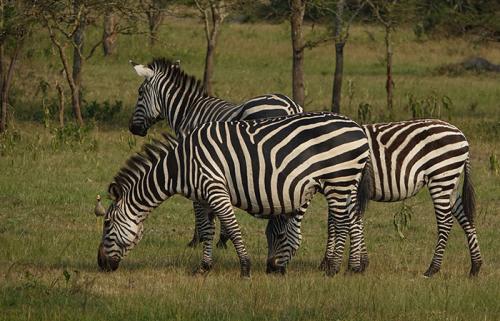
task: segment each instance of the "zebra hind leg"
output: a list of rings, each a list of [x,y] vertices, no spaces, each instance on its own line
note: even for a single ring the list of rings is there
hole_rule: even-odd
[[[430,277],[439,272],[450,232],[453,224],[453,218],[451,212],[450,196],[453,189],[446,189],[445,191],[443,186],[432,184],[429,184],[429,189],[434,205],[437,222],[438,236],[437,242],[432,260],[430,266],[424,274],[425,277]]]
[[[200,264],[196,269],[194,273],[200,275],[206,275],[212,268],[212,245],[215,232],[215,227],[213,214],[208,210],[203,209],[201,210],[198,208],[196,224],[199,230],[200,239],[203,244],[203,255],[202,260]]]
[[[219,240],[216,245],[217,248],[222,249],[227,249],[227,241],[230,239],[228,233],[224,228],[222,224],[220,226],[220,233]]]
[[[452,213],[462,228],[466,236],[470,254],[471,260],[471,267],[470,271],[469,276],[473,277],[478,275],[482,264],[482,258],[477,238],[476,230],[474,225],[468,218],[465,214],[463,204],[463,200],[461,196],[458,196],[452,210]]]

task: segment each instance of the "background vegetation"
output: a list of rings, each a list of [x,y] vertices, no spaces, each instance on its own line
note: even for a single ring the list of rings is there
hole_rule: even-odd
[[[478,201],[477,231],[485,263],[478,279],[467,278],[470,262],[464,235],[456,223],[452,233],[441,272],[431,280],[421,277],[430,262],[436,239],[435,219],[427,191],[405,203],[413,211],[412,219],[402,238],[394,226],[403,204],[371,204],[365,218],[367,243],[371,261],[368,271],[362,275],[341,274],[328,279],[318,269],[326,237],[326,205],[318,196],[303,223],[304,241],[285,278],[265,275],[266,244],[263,232],[266,223],[239,211],[238,216],[253,263],[252,280],[240,280],[236,255],[233,248],[215,251],[214,270],[205,278],[192,276],[191,271],[201,258],[201,250],[185,247],[192,234],[193,218],[190,202],[176,196],[152,213],[147,222],[145,238],[114,273],[99,273],[96,262],[96,251],[101,235],[100,226],[93,214],[96,193],[105,194],[107,186],[126,159],[150,139],[166,129],[165,124],[157,124],[146,138],[137,138],[128,133],[127,126],[141,81],[128,63],[129,58],[145,64],[156,55],[179,59],[184,70],[201,78],[203,74],[205,42],[203,26],[197,19],[168,17],[160,31],[156,45],[150,50],[147,33],[118,37],[116,55],[106,58],[99,50],[86,62],[82,82],[84,127],[69,121],[61,128],[58,119],[58,96],[55,83],[61,69],[58,55],[44,30],[35,30],[20,58],[10,95],[9,128],[0,138],[0,320],[154,320],[158,319],[243,320],[390,320],[497,320],[500,313],[500,259],[498,255],[500,222],[499,140],[500,136],[500,79],[496,73],[466,71],[450,74],[442,71],[443,66],[458,63],[471,56],[481,56],[500,63],[500,45],[496,42],[473,41],[469,38],[423,36],[414,33],[412,25],[404,25],[394,31],[394,120],[416,117],[437,117],[449,121],[462,129],[470,141],[474,177]],[[218,45],[214,81],[214,94],[236,102],[267,92],[280,92],[291,95],[291,71],[290,27],[287,22],[260,22],[251,24],[227,23],[223,25]],[[379,25],[359,22],[352,25],[345,51],[342,113],[362,122],[386,121],[384,30]],[[333,44],[327,44],[305,51],[306,110],[329,110],[334,56]],[[311,37],[326,30],[324,26],[306,24],[304,32]],[[89,43],[102,37],[102,28],[92,27],[87,30]]]

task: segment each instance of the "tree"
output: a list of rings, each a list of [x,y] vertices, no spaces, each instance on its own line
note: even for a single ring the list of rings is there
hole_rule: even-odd
[[[204,21],[206,39],[207,43],[205,61],[205,66],[203,80],[203,84],[208,95],[213,95],[213,79],[215,60],[215,50],[217,45],[221,27],[228,13],[228,9],[230,2],[222,0],[207,0],[203,1],[199,0],[195,0],[196,5],[201,14]]]
[[[97,47],[102,44],[103,38],[93,45],[85,56],[84,45],[85,29],[87,25],[94,23],[97,19],[110,5],[107,1],[101,0],[49,0],[37,3],[37,14],[43,26],[47,29],[52,44],[56,48],[63,67],[65,77],[70,88],[73,114],[77,122],[80,126],[84,123],[81,112],[81,102],[82,76],[84,63],[93,55]],[[73,60],[70,69],[70,62],[68,58],[68,46],[72,51]]]
[[[0,106],[0,133],[4,132],[7,128],[8,118],[8,110],[9,94],[16,64],[25,39],[33,21],[33,13],[30,6],[24,1],[6,0],[0,0]]]
[[[293,61],[292,66],[292,86],[293,98],[299,105],[304,106],[305,98],[304,71],[304,51],[305,47],[302,30],[304,16],[307,0],[291,0],[290,5],[291,12],[290,16],[292,47],[292,57]]]
[[[345,44],[349,36],[349,28],[353,20],[364,6],[364,2],[358,5],[357,9],[350,16],[347,21],[347,14],[345,14],[346,4],[346,0],[338,0],[336,6],[334,25],[335,55],[335,68],[333,80],[332,97],[331,110],[335,113],[340,113],[341,92],[343,76],[343,61],[344,57],[343,52]]]
[[[392,72],[393,46],[392,33],[398,24],[406,18],[410,17],[413,9],[413,4],[412,0],[366,0],[367,4],[371,7],[374,16],[380,24],[384,27],[385,33],[386,65],[386,82],[387,104],[387,110],[390,118],[392,119],[394,115],[393,112],[393,94],[394,84]]]
[[[172,1],[164,0],[140,0],[139,4],[140,10],[145,16],[147,20],[148,26],[149,35],[150,43],[149,41],[150,49],[154,47],[158,38],[157,34],[160,26],[163,20],[167,6]]]
[[[117,19],[116,15],[111,7],[108,7],[104,15],[104,23],[103,38],[102,42],[103,46],[103,51],[105,56],[110,56],[116,54],[116,43],[118,34],[117,27]]]

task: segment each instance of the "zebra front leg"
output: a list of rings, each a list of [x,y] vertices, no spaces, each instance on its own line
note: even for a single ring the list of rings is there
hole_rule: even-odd
[[[214,217],[212,212],[207,208],[205,208],[198,203],[194,203],[195,208],[196,220],[196,225],[199,232],[200,241],[203,243],[203,255],[201,263],[199,267],[195,271],[196,274],[207,274],[211,270],[212,266],[212,245],[215,232]]]
[[[188,247],[192,247],[192,248],[196,247],[199,243],[200,241],[200,237],[198,231],[198,225],[196,219],[196,215],[197,215],[196,211],[203,210],[203,207],[198,204],[197,202],[193,202],[193,207],[195,218],[195,225],[192,239],[191,240],[187,245]]]
[[[437,242],[434,253],[433,258],[429,267],[424,274],[425,277],[430,277],[439,272],[450,232],[453,224],[453,218],[451,214],[450,199],[450,195],[435,194],[431,195],[433,199],[437,222],[438,237]],[[432,192],[432,188],[430,185],[429,188]]]
[[[230,239],[234,246],[240,261],[240,273],[241,277],[250,278],[250,273],[251,263],[242,238],[241,231],[236,219],[229,197],[221,199],[219,193],[218,197],[214,197],[214,200],[210,201],[210,206],[214,213],[219,219],[222,225],[228,233]],[[217,193],[213,193],[212,195],[217,195]]]
[[[469,276],[473,277],[478,275],[482,264],[482,258],[477,238],[476,230],[474,225],[465,214],[462,202],[464,201],[460,195],[456,201],[452,209],[452,213],[455,217],[462,228],[466,236],[468,244],[471,260],[471,267]]]

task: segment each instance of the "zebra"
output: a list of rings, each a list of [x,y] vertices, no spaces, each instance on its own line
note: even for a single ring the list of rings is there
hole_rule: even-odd
[[[368,139],[370,148],[370,166],[372,190],[371,200],[379,202],[391,202],[404,200],[414,196],[427,185],[434,205],[438,233],[437,242],[431,264],[424,274],[425,277],[430,277],[439,271],[450,231],[455,217],[465,233],[471,258],[470,276],[477,276],[482,264],[482,260],[474,222],[475,199],[471,176],[471,169],[469,157],[469,145],[465,136],[458,128],[441,120],[427,119],[420,119],[406,121],[363,125],[362,127]],[[301,216],[297,216],[287,221],[283,218],[271,221],[269,228],[277,235],[287,229],[300,229]],[[351,251],[349,261],[356,261],[355,255],[359,254],[361,271],[369,264],[365,244],[360,244],[360,253]],[[459,182],[463,172],[464,179],[461,196],[458,192]],[[358,221],[358,228],[362,230],[362,222]],[[279,247],[279,242],[271,246]]]
[[[368,142],[362,129],[354,121],[342,116],[324,112],[299,114],[277,118],[247,121],[215,122],[205,123],[176,140],[167,134],[164,141],[158,141],[146,146],[144,152],[132,157],[113,180],[108,189],[113,202],[108,209],[105,217],[102,240],[98,250],[98,265],[104,270],[116,270],[121,259],[140,241],[143,234],[143,222],[150,211],[174,194],[181,194],[195,202],[204,211],[197,211],[196,219],[203,242],[203,257],[197,273],[206,273],[212,268],[212,242],[214,234],[213,216],[216,216],[226,229],[239,257],[241,277],[250,276],[250,262],[232,206],[238,207],[257,217],[291,216],[304,214],[313,196],[318,192],[322,193],[328,201],[327,275],[333,275],[338,272],[342,259],[343,249],[354,211],[348,211],[348,206],[354,201],[360,208],[367,201],[368,193],[363,197],[361,180],[369,154]],[[293,244],[300,244],[300,230],[288,230],[299,234],[282,236],[287,240],[294,239]],[[289,253],[294,251],[280,247],[279,251]]]
[[[216,97],[208,96],[200,81],[184,72],[180,67],[180,61],[174,62],[165,58],[156,58],[146,66],[130,61],[138,75],[145,78],[138,91],[137,103],[133,114],[129,122],[129,131],[135,135],[145,136],[149,128],[159,120],[165,119],[178,137],[183,136],[197,126],[210,121],[246,120],[284,116],[303,112],[302,107],[286,96],[281,94],[269,94],[256,97],[238,105],[228,102]],[[227,240],[227,234],[222,231],[217,247],[224,247]],[[189,246],[195,246],[198,242],[197,226],[195,227],[194,234]],[[201,211],[202,207],[194,205],[194,211]]]

